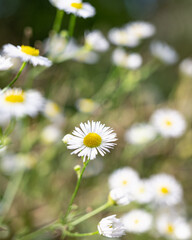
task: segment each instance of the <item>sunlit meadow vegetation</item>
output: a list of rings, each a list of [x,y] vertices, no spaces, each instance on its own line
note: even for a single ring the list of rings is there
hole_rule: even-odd
[[[0,73],[0,240],[57,240],[83,238],[101,239],[110,238],[115,239],[148,240],[157,239],[188,240],[192,239],[192,200],[191,191],[192,131],[191,127],[192,115],[192,61],[191,48],[192,36],[190,30],[192,5],[190,1],[131,1],[124,0],[99,1],[63,0],[17,1],[0,1],[1,34]]]

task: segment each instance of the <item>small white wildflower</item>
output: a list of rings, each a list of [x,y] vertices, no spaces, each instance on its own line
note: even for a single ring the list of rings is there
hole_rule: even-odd
[[[139,145],[146,144],[154,140],[157,134],[156,130],[152,125],[144,123],[139,123],[141,124],[136,123],[129,129],[125,132],[125,140],[130,143],[134,145]]]
[[[127,232],[138,233],[142,233],[147,231],[151,228],[152,222],[152,215],[147,212],[146,211],[137,209],[138,210],[133,210],[128,213],[123,215],[121,218],[121,220],[125,227]]]
[[[86,33],[85,36],[85,45],[92,50],[98,51],[101,52],[105,51],[109,48],[109,44],[107,40],[104,37],[102,33],[98,30],[94,30],[94,31]]]
[[[130,203],[133,199],[133,197],[129,191],[128,191],[124,188],[114,188],[116,189],[112,189],[109,194],[109,198],[112,199],[113,202],[114,200],[115,204],[120,205],[126,205]]]
[[[70,134],[66,134],[63,138],[63,140],[62,138],[63,143],[67,144],[68,143],[71,138],[72,140],[72,135]]]
[[[98,104],[91,99],[87,98],[81,98],[77,100],[76,104],[77,108],[80,112],[87,113],[92,113],[97,109],[98,105]]]
[[[157,58],[163,62],[167,64],[173,64],[177,62],[179,57],[178,56],[177,52],[171,47],[166,43],[158,41],[153,41],[150,46],[150,50],[153,56]]]
[[[185,59],[180,63],[179,68],[182,73],[190,77],[192,77],[192,58],[187,58]]]
[[[186,122],[182,114],[175,110],[169,109],[158,109],[160,110],[156,110],[151,117],[151,123],[162,136],[166,138],[172,137],[173,138],[177,138],[184,134],[184,133],[186,129]]]
[[[122,223],[119,219],[116,218],[116,215],[112,215],[102,219],[99,223],[97,227],[98,227],[98,232],[99,230],[100,235],[111,238],[117,238],[122,236],[125,235],[125,229]]]
[[[11,58],[3,57],[5,56],[0,56],[0,71],[2,71],[10,69],[13,65],[13,64],[10,59]]]
[[[54,143],[58,142],[61,138],[61,131],[57,126],[53,125],[48,125],[50,126],[46,126],[45,129],[44,127],[41,133],[41,140],[45,143],[47,144]]]
[[[17,47],[11,44],[7,44],[3,46],[3,53],[10,57],[15,58],[19,58],[24,62],[29,62],[34,66],[40,65],[43,66],[47,66],[47,67],[51,66],[52,62],[47,58],[45,57],[39,56],[39,50],[31,47],[29,46],[21,45],[23,46],[17,46]]]
[[[171,206],[180,203],[182,199],[183,193],[181,185],[179,184],[173,176],[167,174],[161,173],[163,174],[158,174],[151,177],[151,186],[154,192],[154,199],[156,203],[161,204],[165,204]]]

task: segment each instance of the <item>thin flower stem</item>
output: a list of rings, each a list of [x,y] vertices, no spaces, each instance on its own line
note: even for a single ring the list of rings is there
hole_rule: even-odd
[[[81,217],[74,221],[69,224],[70,225],[74,226],[77,225],[82,222],[95,215],[108,208],[112,206],[113,204],[113,203],[109,201],[109,202],[106,203],[96,209],[89,213]]]
[[[19,71],[13,80],[4,88],[2,88],[4,89],[0,92],[3,93],[15,83],[21,74],[23,70],[27,63],[28,62],[23,62],[23,64],[22,64],[20,69],[19,70]]]
[[[68,31],[70,39],[73,35],[76,21],[76,15],[72,14],[70,18],[69,27],[69,31]]]
[[[24,172],[24,170],[21,170],[21,171],[15,174],[12,178],[8,184],[7,188],[6,189],[2,200],[1,201],[1,208],[0,213],[2,216],[0,218],[0,226],[4,220],[5,216],[6,216],[10,209],[16,194],[22,179]]]
[[[64,11],[62,10],[57,9],[56,16],[54,21],[53,28],[54,32],[58,33],[59,32],[61,27],[62,21],[64,15]]]
[[[99,232],[98,231],[90,233],[71,233],[66,231],[65,234],[68,236],[74,237],[78,237],[91,236],[99,234]]]
[[[84,165],[78,178],[76,186],[72,196],[66,212],[62,220],[62,221],[64,224],[66,220],[69,213],[70,213],[72,206],[73,203],[78,191],[82,178],[84,172],[90,160],[89,158],[85,163],[84,161]]]

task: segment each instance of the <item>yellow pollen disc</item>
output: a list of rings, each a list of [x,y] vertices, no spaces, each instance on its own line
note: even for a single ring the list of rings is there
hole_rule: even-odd
[[[145,191],[145,190],[142,186],[139,190],[140,193],[144,193]]]
[[[20,103],[24,102],[25,98],[24,93],[23,91],[19,92],[14,92],[14,90],[12,91],[5,96],[5,101],[12,103]]]
[[[165,123],[167,126],[172,126],[172,122],[168,120],[166,120]]]
[[[85,136],[83,141],[84,145],[88,147],[93,148],[97,147],[101,145],[102,139],[97,133],[90,133]]]
[[[39,50],[29,46],[22,45],[21,47],[21,51],[29,55],[34,56],[39,56]]]
[[[77,9],[82,9],[83,5],[82,3],[71,3],[71,6]]]
[[[122,183],[122,185],[127,185],[128,181],[127,180],[123,180]]]
[[[138,218],[137,220],[136,218],[134,221],[135,224],[138,224],[139,222]]]
[[[165,194],[165,195],[169,193],[169,189],[166,187],[162,187],[161,189],[161,193]]]
[[[173,233],[174,231],[174,227],[170,224],[168,224],[167,229],[168,234],[169,233]]]

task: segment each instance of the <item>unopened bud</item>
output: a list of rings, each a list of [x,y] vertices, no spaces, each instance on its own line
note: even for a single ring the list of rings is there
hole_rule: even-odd
[[[66,145],[71,138],[71,135],[70,134],[66,134],[63,138],[62,140]]]

